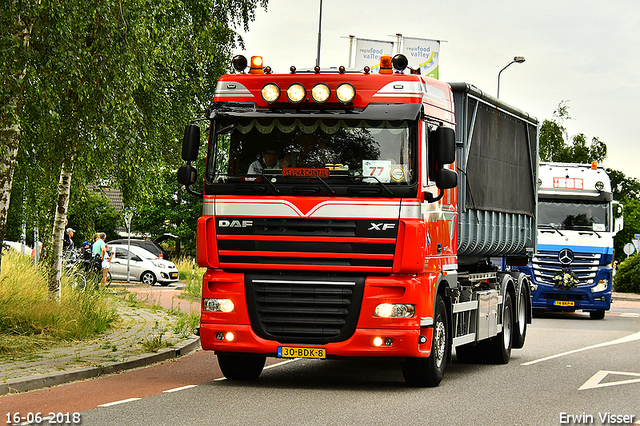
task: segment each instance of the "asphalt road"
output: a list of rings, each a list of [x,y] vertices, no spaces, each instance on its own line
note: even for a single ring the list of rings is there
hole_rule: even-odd
[[[432,389],[408,388],[404,383],[398,362],[385,360],[298,360],[278,363],[266,369],[258,381],[250,383],[228,382],[221,377],[214,354],[201,351],[170,362],[125,373],[24,394],[0,398],[0,414],[19,412],[68,413],[79,412],[83,425],[215,425],[258,424],[333,425],[356,424],[406,425],[457,424],[492,425],[627,424],[640,421],[640,307],[636,303],[619,304],[601,321],[590,320],[586,314],[547,314],[535,319],[529,329],[525,348],[513,351],[509,365],[458,364],[455,356],[440,387]]]

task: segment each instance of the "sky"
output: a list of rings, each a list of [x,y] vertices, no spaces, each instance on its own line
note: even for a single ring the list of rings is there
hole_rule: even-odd
[[[322,67],[348,66],[349,46],[348,36],[395,42],[395,33],[410,37],[443,40],[440,51],[440,80],[447,82],[466,82],[492,95],[496,96],[498,72],[518,56],[524,56],[527,61],[510,65],[500,76],[500,99],[534,116],[540,121],[551,119],[560,102],[567,101],[570,119],[565,124],[569,137],[583,132],[589,144],[595,136],[608,146],[608,156],[602,165],[622,172],[628,177],[640,178],[640,63],[640,0],[540,0],[534,1],[512,0],[387,0],[323,0],[320,61]],[[237,49],[235,53],[247,56],[263,55],[265,65],[271,66],[275,73],[287,72],[292,64],[299,69],[313,68],[317,60],[320,0],[269,0],[267,11],[259,8],[248,32],[240,32],[245,42],[245,50]]]

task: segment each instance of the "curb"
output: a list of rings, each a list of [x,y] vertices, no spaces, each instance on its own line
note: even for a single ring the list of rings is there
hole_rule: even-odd
[[[8,394],[35,390],[71,382],[100,376],[117,372],[141,367],[181,356],[198,349],[200,345],[200,338],[196,337],[185,341],[180,345],[169,348],[162,348],[158,352],[139,355],[131,358],[128,361],[109,363],[103,366],[91,367],[83,367],[68,371],[60,371],[54,372],[44,375],[37,375],[21,378],[11,379],[4,383],[0,384],[0,396]]]

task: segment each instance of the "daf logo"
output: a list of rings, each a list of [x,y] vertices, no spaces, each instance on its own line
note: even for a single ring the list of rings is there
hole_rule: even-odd
[[[218,226],[222,228],[239,228],[252,227],[253,225],[253,221],[251,220],[242,220],[244,221],[235,220],[229,221],[231,220],[219,220],[218,222]]]
[[[569,249],[565,248],[560,251],[558,255],[558,258],[561,264],[567,265],[573,262],[574,258],[574,253]]]
[[[390,229],[394,229],[395,227],[395,223],[371,223],[371,227],[367,229],[369,230],[367,231],[384,231]]]

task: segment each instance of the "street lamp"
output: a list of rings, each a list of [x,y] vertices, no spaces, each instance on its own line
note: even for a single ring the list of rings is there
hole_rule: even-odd
[[[512,64],[515,63],[521,63],[525,62],[525,58],[522,56],[515,56],[513,60],[501,70],[498,74],[497,94],[497,98],[499,99],[500,85],[500,77],[502,72]]]

